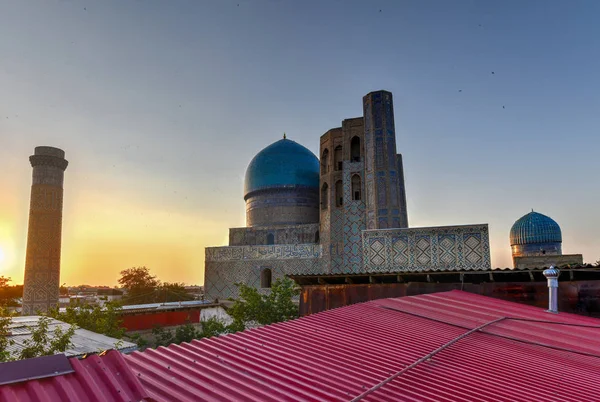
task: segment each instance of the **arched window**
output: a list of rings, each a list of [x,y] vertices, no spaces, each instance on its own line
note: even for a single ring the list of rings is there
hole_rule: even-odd
[[[343,157],[342,150],[342,146],[337,146],[334,150],[334,169],[337,170],[342,170],[343,165],[342,163]]]
[[[351,161],[354,162],[358,162],[361,160],[360,139],[358,136],[356,136],[352,138],[351,143]]]
[[[267,234],[267,245],[273,245],[274,243],[274,235],[272,233],[268,233],[270,234]]]
[[[351,180],[352,196],[352,200],[361,200],[361,180],[360,175],[356,174],[354,175],[353,175]]]
[[[343,204],[343,188],[342,181],[338,180],[335,185],[335,196],[336,206],[340,208]]]
[[[320,240],[319,233],[318,229],[315,233],[314,239],[314,243],[317,243],[318,244]]]
[[[321,175],[328,173],[329,169],[329,153],[328,149],[325,149],[322,154],[321,161]]]
[[[272,274],[271,269],[267,268],[263,268],[261,271],[260,282],[261,280],[261,288],[271,288],[272,276]]]
[[[325,210],[328,209],[328,184],[326,183],[324,183],[321,190],[321,209]]]

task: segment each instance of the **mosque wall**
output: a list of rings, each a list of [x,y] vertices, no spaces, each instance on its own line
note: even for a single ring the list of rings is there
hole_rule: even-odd
[[[242,228],[231,228],[229,235],[229,246],[259,245],[269,245],[270,239],[273,245],[288,244],[301,244],[318,243],[319,235],[319,223],[312,224],[277,226],[266,226]]]
[[[377,230],[367,230],[362,232],[363,256],[363,272],[393,272],[451,270],[478,270],[491,269],[489,238],[488,224],[473,225]]]
[[[563,254],[564,255],[544,255],[521,257],[514,257],[514,267],[518,269],[533,269],[552,266],[559,267],[563,267],[569,265],[579,265],[583,264],[583,258],[582,254],[571,254],[567,255]]]
[[[267,225],[284,225],[317,223],[319,220],[319,197],[318,190],[309,188],[298,187],[291,189],[285,188],[256,191],[246,197],[246,222],[248,227]]]
[[[227,247],[213,247],[205,249],[205,298],[210,299],[225,299],[238,297],[238,290],[235,284],[240,282],[261,289],[261,273],[265,270],[270,270],[272,282],[287,275],[310,274],[324,274],[321,256],[322,254],[321,246],[316,244],[297,244],[295,245],[249,246]]]

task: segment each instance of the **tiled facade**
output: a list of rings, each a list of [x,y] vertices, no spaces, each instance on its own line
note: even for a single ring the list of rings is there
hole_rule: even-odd
[[[279,226],[269,226],[238,228],[231,228],[229,236],[229,246],[258,245],[268,245],[271,240],[275,244],[300,244],[319,243],[319,223],[314,224]]]
[[[343,120],[341,127],[328,130],[320,139],[319,224],[261,226],[230,229],[230,247],[206,248],[205,291],[208,298],[228,298],[237,296],[237,281],[261,288],[261,272],[268,269],[274,280],[289,275],[348,274],[417,271],[442,269],[463,270],[491,269],[488,225],[455,226],[409,229],[407,212],[402,155],[397,153],[392,94],[386,91],[377,91],[363,97],[363,117]]]
[[[309,274],[319,274],[323,273],[321,245],[316,244],[301,244],[297,245],[245,246],[216,247],[206,248],[205,277],[205,298],[210,299],[226,299],[238,297],[238,291],[236,283],[243,283],[260,289],[260,279],[261,271],[269,269],[272,275],[273,282],[288,275]]]
[[[367,230],[362,233],[362,243],[364,252],[363,261],[363,272],[399,272],[433,270],[478,270],[491,269],[488,225],[477,225],[415,228],[378,230]]]

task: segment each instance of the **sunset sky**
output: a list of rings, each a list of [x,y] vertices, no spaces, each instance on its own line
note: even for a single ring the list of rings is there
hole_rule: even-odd
[[[493,267],[511,266],[508,233],[513,222],[532,209],[554,218],[563,228],[563,253],[582,253],[588,263],[600,259],[599,171],[600,121],[600,2],[592,0],[438,1],[257,0],[177,1],[106,0],[100,1],[0,0],[0,273],[22,284],[25,254],[31,172],[28,157],[39,144],[63,148],[70,163],[65,175],[61,282],[116,285],[120,270],[145,264],[162,280],[202,284],[205,246],[226,245],[229,227],[244,226],[243,178],[247,164],[260,149],[281,138],[283,133],[317,153],[319,136],[345,119],[362,115],[361,96],[383,88],[394,94],[398,150],[404,157],[408,208],[410,226],[490,223]]]

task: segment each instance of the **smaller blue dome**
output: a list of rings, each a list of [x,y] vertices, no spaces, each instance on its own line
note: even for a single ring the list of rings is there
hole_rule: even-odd
[[[309,150],[303,146],[291,140],[284,138],[266,147],[253,158],[246,171],[244,196],[246,196],[253,191],[274,188],[308,187],[318,189],[319,185],[319,162],[317,157]]]
[[[549,217],[533,211],[518,219],[513,225],[510,232],[510,240],[511,246],[516,245],[520,245],[540,243],[562,243],[562,238],[561,229],[555,221]]]

